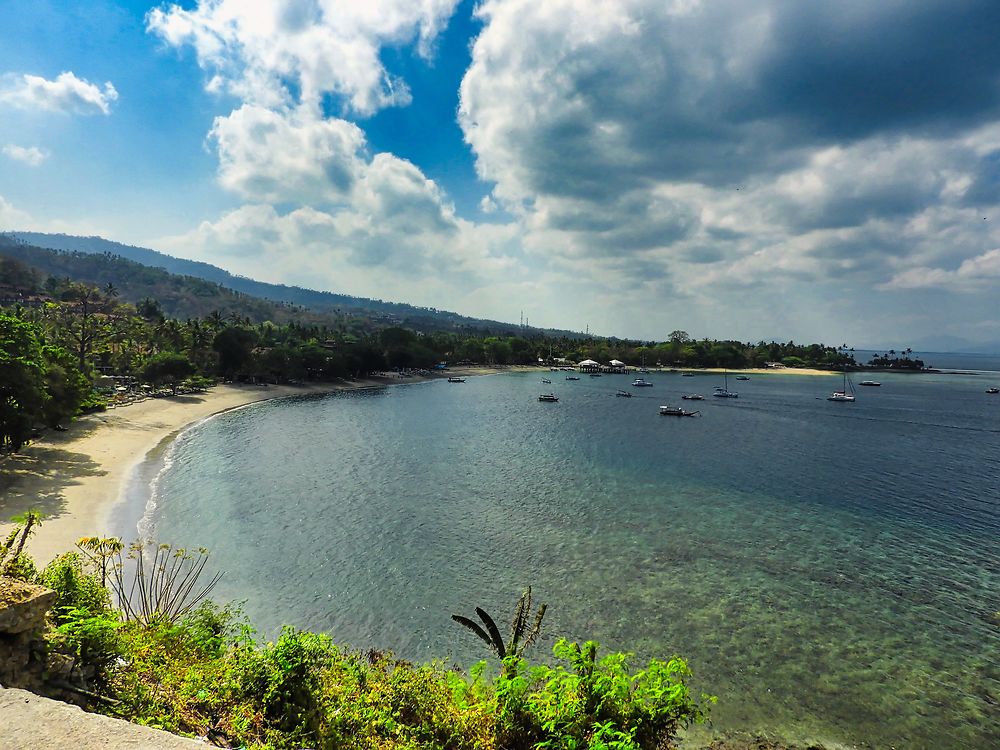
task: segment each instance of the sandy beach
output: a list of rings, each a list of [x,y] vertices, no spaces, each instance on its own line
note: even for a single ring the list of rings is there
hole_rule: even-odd
[[[8,519],[29,509],[41,511],[46,518],[27,546],[40,567],[61,553],[74,549],[75,541],[82,536],[107,534],[109,513],[121,498],[123,486],[133,469],[150,451],[188,426],[214,414],[258,401],[289,396],[385,385],[392,382],[414,382],[410,380],[379,379],[335,384],[287,386],[219,385],[204,393],[148,400],[80,418],[65,432],[49,432],[17,454],[0,459],[0,534],[6,535],[12,527]]]

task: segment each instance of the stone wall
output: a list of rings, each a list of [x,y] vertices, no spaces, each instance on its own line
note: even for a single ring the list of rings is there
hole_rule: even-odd
[[[0,686],[22,688],[40,691],[43,685],[46,668],[46,652],[42,635],[45,626],[46,614],[56,599],[56,592],[12,578],[0,576]]]

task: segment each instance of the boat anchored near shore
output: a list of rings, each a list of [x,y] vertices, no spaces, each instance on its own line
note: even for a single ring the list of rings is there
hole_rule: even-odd
[[[541,394],[537,397],[539,402],[558,402],[558,397],[553,393],[549,393],[547,394]]]

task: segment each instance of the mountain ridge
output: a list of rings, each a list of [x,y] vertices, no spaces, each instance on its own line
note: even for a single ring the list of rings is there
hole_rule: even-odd
[[[470,317],[449,311],[401,303],[259,281],[233,273],[212,264],[175,257],[150,248],[128,245],[96,236],[84,237],[75,235],[20,231],[9,231],[7,235],[34,246],[54,250],[95,254],[110,253],[147,266],[164,269],[170,273],[197,278],[214,283],[231,290],[269,301],[301,306],[316,312],[346,312],[356,314],[361,311],[404,318],[433,319],[443,328],[467,328],[511,334],[519,332],[534,333],[577,339],[587,338],[584,334],[574,331],[522,326],[518,324]]]

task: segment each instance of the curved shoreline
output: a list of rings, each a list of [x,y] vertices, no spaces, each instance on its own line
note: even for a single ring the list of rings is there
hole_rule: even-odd
[[[27,550],[40,566],[72,548],[81,536],[109,534],[116,514],[123,509],[128,481],[150,453],[198,423],[215,415],[263,401],[288,397],[386,386],[383,380],[299,386],[276,386],[220,385],[204,393],[150,400],[79,418],[66,432],[49,434],[0,462],[0,537],[11,530],[10,517],[34,509],[46,516],[37,533],[29,541]]]

